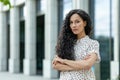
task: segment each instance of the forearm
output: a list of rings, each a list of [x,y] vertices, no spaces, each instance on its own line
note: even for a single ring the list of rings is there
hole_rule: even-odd
[[[81,60],[77,61],[69,60],[65,59],[64,62],[66,64],[73,68],[75,70],[76,70],[89,69],[87,66],[87,62],[85,60]]]
[[[89,59],[83,60],[78,60],[76,61],[64,59],[63,60],[62,62],[65,64],[69,65],[71,67],[76,70],[86,69],[90,69],[94,64],[95,63],[97,58],[96,54],[92,53],[91,52],[91,57]]]
[[[53,68],[60,71],[68,71],[73,70],[73,68],[65,64],[57,63],[58,64],[53,64]]]
[[[53,63],[56,63],[57,62],[62,64],[57,64],[56,67],[57,70],[80,70],[84,69],[87,70],[91,68],[92,66],[92,64],[93,66],[95,62],[97,58],[96,59],[96,54],[92,53],[89,55],[91,55],[88,59],[78,60],[74,61],[72,60],[62,59],[58,57],[56,57],[53,61]]]

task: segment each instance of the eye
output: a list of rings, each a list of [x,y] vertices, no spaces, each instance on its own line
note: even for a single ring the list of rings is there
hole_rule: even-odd
[[[76,23],[79,23],[81,21],[77,20]]]
[[[70,25],[71,24],[74,22],[70,21]]]

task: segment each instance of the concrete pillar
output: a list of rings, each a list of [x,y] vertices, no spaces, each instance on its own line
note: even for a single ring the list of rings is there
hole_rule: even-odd
[[[24,64],[24,68],[23,71],[24,69],[24,74],[27,75],[32,75],[36,74],[36,0],[26,0],[25,5],[26,3],[26,10],[24,10],[28,13],[27,14],[25,17],[25,55]]]
[[[19,30],[20,26],[19,22],[20,24],[19,19],[19,8],[15,6],[14,7],[10,9],[10,52],[9,67],[9,72],[12,73],[16,73],[20,72],[20,59],[19,61],[20,57],[20,50],[19,52],[20,46],[20,42],[19,39],[20,41],[19,37],[20,33],[19,35],[20,31],[19,33],[20,29]]]
[[[89,12],[89,0],[72,0],[73,5],[73,9],[82,9],[86,11],[87,12]]]
[[[51,63],[53,58],[55,54],[55,47],[57,40],[57,34],[58,30],[57,32],[58,28],[57,30],[58,26],[58,22],[57,19],[58,21],[57,16],[57,0],[47,0],[46,3],[45,18],[45,59],[43,61],[43,76],[47,78],[56,78],[58,76],[58,72],[55,70],[53,70],[52,65]]]
[[[6,14],[3,10],[3,5],[4,4],[0,3],[0,71],[6,71],[7,69],[7,24],[6,26],[7,22],[6,19]]]
[[[119,26],[120,26],[119,22],[120,18],[119,20],[120,16],[119,18],[120,14],[118,13],[120,13],[119,6],[119,2],[120,4],[119,0],[114,0],[116,1],[112,1],[112,7],[113,5],[112,10],[114,10],[113,13],[112,17],[113,15],[112,19],[114,20],[111,20],[115,22],[114,23],[112,26],[114,27],[114,59],[115,60],[111,61],[111,71],[110,69],[111,73],[110,77],[111,75],[111,80],[117,80],[118,75],[120,78],[119,73],[119,57],[120,49],[119,51],[120,47],[120,39],[119,41],[120,37],[119,38],[120,34],[119,31],[120,33],[119,29],[120,30]]]

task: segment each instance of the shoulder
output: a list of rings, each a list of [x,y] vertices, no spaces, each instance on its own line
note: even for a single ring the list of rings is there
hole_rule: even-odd
[[[89,38],[90,43],[93,45],[98,45],[99,47],[99,41],[95,40],[96,39]]]

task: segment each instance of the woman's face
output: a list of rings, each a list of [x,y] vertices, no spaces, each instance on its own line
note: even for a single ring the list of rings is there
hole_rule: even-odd
[[[84,29],[86,25],[86,21],[82,21],[84,20],[77,14],[73,14],[70,18],[70,27],[73,33],[74,34],[83,36],[81,35],[85,35],[85,30]]]

